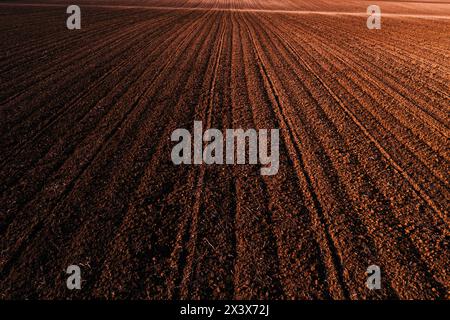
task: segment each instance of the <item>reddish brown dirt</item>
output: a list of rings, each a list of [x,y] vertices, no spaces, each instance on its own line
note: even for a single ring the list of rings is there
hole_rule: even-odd
[[[367,30],[365,12],[368,2],[353,0],[336,6],[333,1],[211,1],[78,1],[82,8],[82,30],[69,32],[65,26],[65,1],[29,1],[35,4],[0,3],[0,77],[0,180],[0,298],[267,299],[425,299],[450,298],[449,138],[450,134],[450,4],[437,1],[382,1],[382,30]],[[172,131],[178,128],[192,129],[194,120],[202,120],[205,128],[280,128],[280,169],[276,176],[261,176],[257,165],[174,165],[170,159]],[[65,269],[73,263],[82,267],[82,291],[67,290]],[[382,290],[370,291],[365,285],[367,266],[377,263],[382,269]]]

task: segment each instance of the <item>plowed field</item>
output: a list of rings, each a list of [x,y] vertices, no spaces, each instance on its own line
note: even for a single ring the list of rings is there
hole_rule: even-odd
[[[239,1],[235,0],[78,1],[82,11],[82,30],[67,30],[66,1],[0,2],[0,182],[0,298],[267,299],[423,299],[450,298],[450,152],[450,4],[437,1],[377,1],[383,13],[381,30],[366,29],[368,1],[352,0],[337,4],[330,0]],[[258,165],[173,165],[171,133],[178,128],[192,129],[194,120],[203,121],[204,128],[280,128],[280,166],[277,175],[261,176]],[[82,289],[70,291],[66,286],[66,267],[74,263],[82,268]],[[382,268],[382,290],[368,290],[366,269],[374,263]]]

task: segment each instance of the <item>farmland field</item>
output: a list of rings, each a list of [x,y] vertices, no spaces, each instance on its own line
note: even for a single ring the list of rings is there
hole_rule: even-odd
[[[68,0],[42,0],[38,1],[0,1],[0,261],[0,298],[224,299],[450,299],[450,147],[450,1],[392,1],[272,0],[147,0],[75,1],[82,9],[81,31],[66,29]],[[178,128],[193,129],[194,120],[203,122],[204,128],[280,128],[280,163],[277,175],[260,176],[260,165],[173,165],[171,133]],[[66,266],[78,264],[83,270],[82,290],[69,291],[66,286]],[[381,30],[368,30],[366,9],[369,4],[379,4],[383,13]],[[368,265],[379,265],[382,272],[382,290],[370,290],[365,286]]]

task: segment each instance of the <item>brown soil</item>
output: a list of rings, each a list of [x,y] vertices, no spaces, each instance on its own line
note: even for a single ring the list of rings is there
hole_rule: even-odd
[[[82,8],[82,30],[66,30],[65,0],[29,4],[0,3],[0,76],[0,113],[0,298],[267,299],[423,299],[450,298],[450,251],[449,180],[450,92],[450,4],[437,1],[381,1],[381,11],[392,14],[382,18],[382,30],[367,30],[365,12],[368,2],[353,0],[337,6],[333,1],[223,1],[78,1]],[[208,128],[280,128],[280,169],[276,176],[261,176],[258,165],[174,165],[171,161],[171,132],[177,128],[192,129],[194,120],[201,120]],[[82,267],[82,290],[67,290],[65,269],[73,263]],[[371,291],[365,286],[367,266],[377,264],[382,269],[382,289]]]

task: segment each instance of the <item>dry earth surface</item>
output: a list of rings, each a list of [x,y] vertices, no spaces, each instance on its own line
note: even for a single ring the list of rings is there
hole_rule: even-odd
[[[450,134],[450,2],[430,1],[233,0],[75,1],[82,9],[82,30],[69,31],[65,26],[67,1],[0,1],[0,118],[0,298],[10,298],[257,299],[325,299],[450,298],[449,138]],[[178,127],[192,129],[194,120],[202,120],[206,128],[280,128],[280,169],[276,176],[261,176],[257,165],[174,165],[171,161],[171,132]],[[67,290],[65,269],[73,263],[82,267],[82,290]],[[366,7],[371,4],[379,4],[383,13],[381,30],[366,29]],[[365,286],[367,266],[377,264],[382,269],[382,289],[370,291]]]

